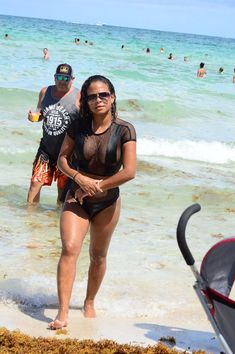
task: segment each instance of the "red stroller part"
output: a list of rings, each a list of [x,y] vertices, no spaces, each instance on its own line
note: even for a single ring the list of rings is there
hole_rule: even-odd
[[[216,243],[206,254],[203,259],[199,273],[195,265],[195,261],[188,247],[185,236],[186,227],[189,219],[196,212],[200,211],[201,207],[199,204],[193,204],[183,212],[179,220],[177,228],[177,239],[178,245],[187,265],[190,267],[196,279],[195,283],[193,286],[195,291],[219,340],[226,354],[231,354],[235,353],[235,301],[229,298],[235,277],[235,238],[229,238]]]

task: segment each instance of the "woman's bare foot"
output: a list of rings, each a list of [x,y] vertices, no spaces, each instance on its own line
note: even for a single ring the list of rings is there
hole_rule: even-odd
[[[84,313],[84,317],[89,318],[94,318],[96,317],[96,313],[94,307],[94,301],[92,300],[85,300],[84,305],[83,311]]]
[[[67,322],[64,322],[57,319],[55,319],[55,320],[50,323],[49,323],[48,327],[50,328],[48,329],[54,330],[61,329],[65,327],[67,327]]]
[[[67,316],[61,316],[58,314],[55,319],[55,320],[49,323],[48,326],[51,330],[55,330],[65,328],[63,327],[67,327],[68,323],[67,320]],[[62,319],[59,319],[60,318]]]

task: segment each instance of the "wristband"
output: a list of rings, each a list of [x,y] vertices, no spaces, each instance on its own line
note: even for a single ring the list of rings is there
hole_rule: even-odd
[[[75,178],[79,173],[80,172],[76,172],[74,176],[73,175],[72,179],[75,180]]]

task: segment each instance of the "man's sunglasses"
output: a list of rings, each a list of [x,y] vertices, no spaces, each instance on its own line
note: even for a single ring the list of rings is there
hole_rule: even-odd
[[[88,95],[87,97],[87,101],[90,102],[95,102],[98,98],[102,100],[102,101],[106,101],[111,95],[111,93],[109,92],[98,92],[100,93],[92,94]]]
[[[63,75],[57,74],[56,73],[55,78],[57,81],[66,81],[67,82],[71,80],[71,76],[67,75]]]

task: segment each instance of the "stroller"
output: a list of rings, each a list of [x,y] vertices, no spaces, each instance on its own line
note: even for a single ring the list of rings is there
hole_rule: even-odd
[[[195,283],[193,286],[196,293],[221,344],[222,347],[226,354],[235,354],[235,301],[228,298],[235,278],[235,238],[231,238],[225,239],[215,244],[205,255],[201,265],[200,274],[195,265],[195,261],[188,247],[185,237],[185,232],[188,220],[195,213],[201,210],[200,204],[193,204],[186,209],[182,214],[178,223],[177,230],[177,239],[178,245],[187,265],[189,265],[196,279]]]

